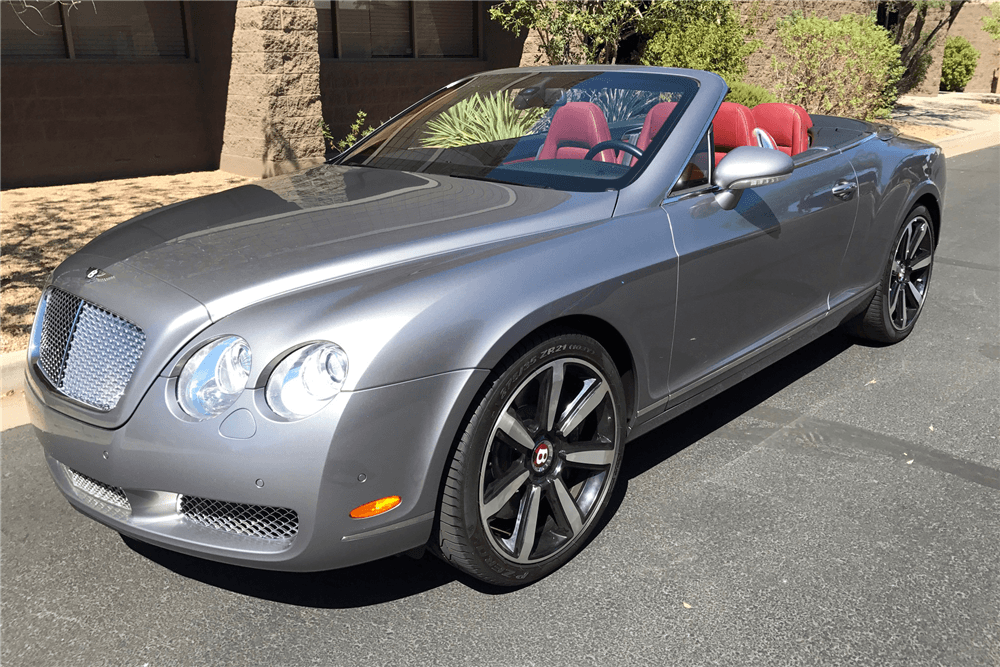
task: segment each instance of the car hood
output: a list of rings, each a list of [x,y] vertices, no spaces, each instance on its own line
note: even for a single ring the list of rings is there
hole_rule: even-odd
[[[103,233],[80,251],[109,275],[121,271],[145,274],[171,285],[205,305],[212,320],[274,296],[394,265],[485,244],[498,243],[611,216],[617,193],[572,193],[461,178],[324,164],[311,170],[269,179],[152,211]]]

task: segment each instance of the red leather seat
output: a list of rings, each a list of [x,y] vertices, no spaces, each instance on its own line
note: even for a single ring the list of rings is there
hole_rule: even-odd
[[[584,159],[590,148],[603,141],[611,140],[610,131],[605,117],[598,106],[590,102],[568,102],[555,113],[543,146],[538,156],[538,160],[555,159]],[[616,162],[614,150],[608,149],[599,153],[594,159],[605,162]]]
[[[750,109],[738,103],[723,102],[713,121],[713,129],[716,152],[715,157],[715,163],[718,164],[728,151],[740,146],[754,146],[758,145],[753,133],[756,125],[753,115]]]
[[[639,149],[645,151],[672,112],[676,106],[677,102],[662,102],[655,105],[647,114],[636,144]]]
[[[780,103],[764,103],[753,107],[752,114],[756,125],[766,130],[776,141],[779,149],[791,156],[807,150],[809,145],[808,130],[812,125],[812,121],[805,109],[797,105]]]

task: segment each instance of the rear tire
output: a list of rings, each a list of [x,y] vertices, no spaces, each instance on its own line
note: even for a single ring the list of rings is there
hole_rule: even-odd
[[[923,205],[912,209],[894,240],[876,292],[867,310],[849,325],[850,332],[860,338],[878,343],[891,344],[901,341],[910,334],[921,312],[925,301],[933,267],[933,257],[936,241],[929,211]]]
[[[593,339],[572,332],[529,340],[510,353],[495,370],[476,407],[468,417],[446,472],[432,549],[446,561],[482,581],[503,586],[520,586],[539,580],[567,562],[581,548],[595,528],[607,504],[620,467],[625,432],[624,395],[621,381],[609,354]]]

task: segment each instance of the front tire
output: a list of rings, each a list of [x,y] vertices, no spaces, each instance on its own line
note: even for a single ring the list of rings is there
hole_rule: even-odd
[[[895,239],[880,282],[872,301],[867,310],[854,325],[853,332],[858,337],[878,343],[891,344],[901,341],[910,334],[922,310],[931,276],[936,241],[929,211],[924,206],[918,206],[910,212]]]
[[[573,332],[530,341],[509,354],[494,372],[478,404],[468,418],[446,473],[437,528],[432,545],[443,559],[484,582],[505,586],[521,586],[541,579],[572,558],[593,531],[608,502],[620,466],[625,431],[624,394],[621,381],[609,354],[593,339]]]

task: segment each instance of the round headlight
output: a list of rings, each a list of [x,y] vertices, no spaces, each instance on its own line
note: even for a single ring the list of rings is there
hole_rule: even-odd
[[[293,351],[274,369],[267,383],[266,394],[267,403],[275,413],[288,419],[299,419],[313,414],[322,408],[339,392],[348,372],[348,359],[344,350],[334,343],[313,343]]]
[[[246,341],[238,336],[230,336],[207,343],[186,363],[181,372],[177,387],[177,399],[184,412],[196,419],[203,420],[219,415],[233,405],[246,386],[249,378],[251,366],[251,351]]]

